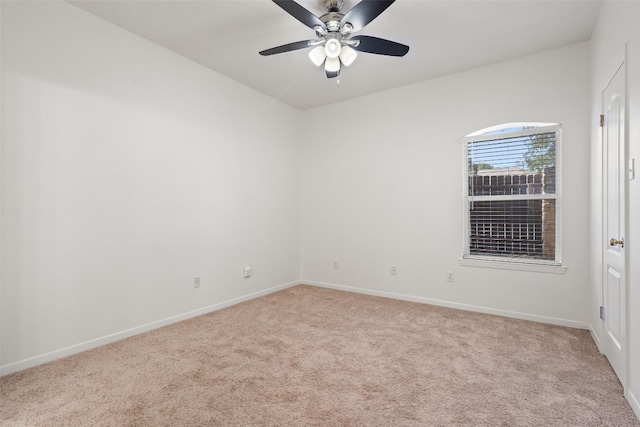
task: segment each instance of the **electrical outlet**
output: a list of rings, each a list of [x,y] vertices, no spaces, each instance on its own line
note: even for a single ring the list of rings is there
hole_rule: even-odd
[[[390,270],[390,274],[393,275],[397,275],[397,266],[391,266]]]
[[[333,269],[339,269],[339,265],[337,260],[334,260],[333,263]]]
[[[447,273],[447,281],[450,282],[454,282],[455,278],[454,273],[455,272],[449,271]]]
[[[244,267],[243,272],[243,276],[244,278],[248,278],[251,277],[253,272],[251,267]]]
[[[200,286],[200,277],[195,277],[193,281],[193,287],[195,288],[199,288]]]

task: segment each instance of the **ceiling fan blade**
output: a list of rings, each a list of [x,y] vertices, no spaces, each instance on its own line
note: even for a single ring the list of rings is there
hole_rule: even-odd
[[[316,26],[320,26],[324,29],[327,29],[325,23],[312,13],[302,6],[292,0],[273,0],[274,4],[275,3],[292,16],[305,25],[312,29]]]
[[[365,26],[372,21],[391,5],[396,0],[363,0],[355,6],[348,12],[344,16],[341,20],[340,24],[341,28],[347,22],[353,26],[353,32],[356,32],[360,30]]]
[[[287,44],[279,46],[265,50],[259,52],[260,55],[265,56],[282,53],[290,51],[297,50],[309,47],[309,42],[312,42],[312,40],[306,40],[304,41],[300,41]]]
[[[357,51],[375,54],[402,57],[409,51],[409,46],[388,40],[370,36],[355,36],[350,39],[353,40],[358,40],[360,44],[352,47]]]

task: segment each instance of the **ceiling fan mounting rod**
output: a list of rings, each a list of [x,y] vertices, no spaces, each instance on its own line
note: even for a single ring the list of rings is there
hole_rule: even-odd
[[[344,1],[342,0],[324,0],[323,3],[325,9],[329,12],[339,12],[342,8],[344,5]]]

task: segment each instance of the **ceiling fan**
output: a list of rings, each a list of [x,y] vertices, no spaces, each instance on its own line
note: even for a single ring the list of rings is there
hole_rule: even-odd
[[[344,15],[341,11],[344,4],[344,0],[323,0],[323,5],[328,12],[318,17],[293,0],[272,0],[279,6],[288,13],[302,23],[315,31],[317,38],[309,40],[299,41],[260,51],[260,55],[266,56],[296,50],[313,47],[309,52],[310,59],[317,67],[323,64],[327,78],[339,77],[341,65],[348,66],[352,64],[356,57],[358,51],[375,54],[402,57],[408,52],[409,46],[388,40],[364,35],[353,35],[372,21],[390,6],[396,0],[362,0]]]

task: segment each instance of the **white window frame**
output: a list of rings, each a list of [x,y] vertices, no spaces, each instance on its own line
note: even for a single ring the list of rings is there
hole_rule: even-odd
[[[536,271],[562,274],[566,270],[562,262],[562,128],[561,124],[541,123],[529,123],[509,123],[486,128],[461,138],[463,150],[463,184],[462,188],[463,192],[463,253],[459,263],[463,265],[481,267],[515,270]],[[555,194],[507,195],[477,196],[470,196],[468,189],[468,148],[470,143],[542,134],[556,132],[556,177]],[[547,260],[470,254],[470,202],[475,201],[533,200],[555,199],[556,203],[555,222],[555,260]],[[500,132],[495,132],[501,129],[512,129],[519,127],[530,127],[529,129]]]

